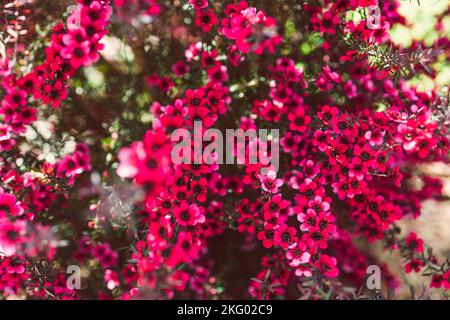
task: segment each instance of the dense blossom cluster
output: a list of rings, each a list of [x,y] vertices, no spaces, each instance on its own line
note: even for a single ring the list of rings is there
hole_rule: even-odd
[[[375,1],[338,0],[310,1],[300,4],[303,32],[320,37],[313,60],[303,63],[287,49],[290,38],[277,16],[259,8],[258,2],[194,0],[185,1],[182,14],[191,16],[193,36],[184,41],[184,51],[174,53],[175,61],[165,68],[154,68],[141,80],[154,98],[149,108],[152,123],[142,138],[118,149],[113,170],[103,170],[101,179],[116,174],[143,196],[125,208],[126,223],[114,221],[106,228],[104,218],[91,217],[81,226],[62,225],[54,229],[44,215],[56,200],[66,205],[75,194],[76,178],[94,168],[88,145],[81,143],[53,163],[45,162],[33,170],[24,170],[16,162],[20,138],[37,119],[40,103],[57,109],[68,97],[68,87],[80,68],[90,66],[99,60],[108,25],[116,12],[120,22],[131,22],[136,29],[171,9],[153,0],[114,1],[114,12],[108,1],[80,0],[65,22],[53,27],[45,59],[27,74],[17,78],[10,60],[2,60],[0,71],[4,93],[1,98],[0,151],[0,293],[5,297],[23,294],[26,287],[38,298],[83,298],[83,291],[68,287],[63,266],[47,277],[40,270],[61,259],[57,251],[67,237],[75,248],[63,265],[76,264],[99,272],[100,284],[91,285],[97,298],[135,298],[218,297],[223,289],[213,270],[220,270],[223,247],[213,250],[214,243],[232,233],[242,242],[237,250],[262,253],[251,261],[254,274],[248,277],[248,297],[263,299],[298,297],[295,284],[309,285],[310,298],[322,298],[323,288],[338,288],[337,278],[359,288],[365,280],[367,265],[382,265],[384,282],[390,289],[400,285],[387,266],[355,245],[354,241],[383,242],[385,248],[398,251],[404,259],[404,272],[420,272],[431,277],[429,287],[450,289],[450,273],[448,261],[438,258],[414,231],[402,238],[398,222],[403,219],[420,217],[422,200],[440,197],[443,187],[439,179],[423,175],[421,188],[413,188],[410,181],[416,164],[437,161],[447,162],[450,146],[445,124],[435,117],[438,89],[423,92],[392,75],[399,71],[397,66],[380,69],[352,44],[357,43],[376,45],[390,44],[389,28],[395,23],[406,24],[405,19],[397,13],[398,2],[383,1],[380,29],[367,29],[365,20],[357,21],[345,19],[348,12],[363,11]],[[238,149],[245,150],[244,165],[231,166],[208,162],[196,163],[197,151],[209,143],[192,140],[188,147],[192,152],[180,156],[192,161],[177,164],[172,161],[175,129],[186,129],[195,135],[195,122],[201,122],[201,136],[210,128],[280,129],[280,166],[249,163],[250,146],[265,147],[259,138],[228,151],[238,157]],[[95,212],[104,205],[105,199],[99,195],[88,210]],[[127,201],[120,199],[108,210],[112,211]],[[124,233],[120,241],[107,234]]]
[[[81,1],[71,12],[65,24],[59,23],[53,29],[50,45],[45,49],[46,58],[44,62],[35,66],[31,72],[20,77],[11,72],[11,65],[5,61],[6,72],[2,73],[2,86],[3,92],[0,111],[2,117],[0,142],[0,177],[1,181],[0,192],[0,260],[2,264],[2,270],[0,274],[2,291],[6,296],[17,294],[26,282],[37,297],[57,296],[66,297],[77,297],[76,291],[67,288],[64,270],[52,279],[42,283],[43,279],[34,279],[28,270],[41,267],[33,266],[29,259],[43,257],[52,261],[60,242],[51,226],[40,222],[40,215],[48,209],[56,199],[67,200],[67,187],[74,184],[76,177],[91,169],[89,150],[86,144],[78,144],[73,151],[53,163],[44,162],[39,171],[24,171],[17,168],[10,162],[16,155],[2,152],[10,151],[25,132],[28,125],[32,125],[37,119],[38,110],[37,105],[41,102],[56,109],[67,97],[67,87],[71,78],[80,67],[91,65],[99,59],[98,50],[102,49],[101,38],[107,33],[106,28],[112,11],[107,1]],[[42,287],[51,287],[50,291]]]

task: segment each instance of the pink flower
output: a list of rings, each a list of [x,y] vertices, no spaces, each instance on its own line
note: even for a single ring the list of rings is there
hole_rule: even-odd
[[[22,249],[22,245],[24,245],[27,241],[26,236],[27,232],[26,221],[20,220],[13,222],[6,220],[0,220],[0,253],[8,257],[13,255]]]
[[[421,260],[413,259],[412,260],[408,262],[405,266],[405,272],[407,273],[416,272],[420,272],[421,268],[425,265]]]
[[[282,224],[275,233],[274,236],[274,245],[278,245],[282,247],[280,248],[286,249],[292,245],[292,244],[297,242],[298,239],[296,235],[297,234],[297,230],[293,227],[291,227],[285,224]]]
[[[197,11],[197,17],[195,21],[195,24],[200,27],[201,27],[203,32],[210,32],[213,26],[217,25],[218,21],[217,17],[212,9],[205,9]]]
[[[393,169],[391,173],[391,176],[394,182],[394,183],[397,187],[401,187],[401,183],[403,179],[404,176],[403,175],[398,167],[397,167]]]
[[[310,261],[311,255],[308,251],[307,253],[307,247],[301,242],[297,242],[297,244],[293,246],[292,245],[286,253],[286,258],[290,261],[289,265],[293,267],[297,267],[301,264],[306,264]]]

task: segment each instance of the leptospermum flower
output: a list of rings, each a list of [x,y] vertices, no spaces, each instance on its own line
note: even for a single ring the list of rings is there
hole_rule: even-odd
[[[229,282],[211,271],[216,246],[242,245],[244,251],[263,255],[259,263],[249,263],[256,277],[249,281],[248,296],[260,299],[298,298],[287,286],[297,280],[319,287],[323,278],[337,296],[341,294],[334,278],[359,287],[365,279],[367,266],[375,262],[352,243],[353,237],[383,244],[405,258],[405,272],[428,270],[433,288],[449,289],[448,261],[440,261],[414,232],[400,239],[397,222],[405,217],[419,217],[422,200],[440,197],[443,184],[421,172],[421,188],[408,188],[416,164],[434,161],[448,162],[449,145],[445,122],[439,119],[441,102],[436,88],[424,93],[400,79],[392,81],[397,68],[379,70],[358,47],[370,48],[389,41],[389,26],[407,21],[397,13],[397,4],[382,3],[383,16],[379,30],[366,29],[366,21],[346,21],[347,11],[371,4],[367,0],[303,5],[299,19],[288,19],[307,39],[314,40],[314,54],[290,55],[291,36],[286,37],[280,58],[280,45],[284,36],[278,16],[270,17],[262,2],[251,8],[245,0],[222,5],[204,0],[189,0],[189,11],[179,10],[166,3],[162,12],[156,0],[114,0],[115,28],[107,27],[113,12],[108,0],[78,0],[65,22],[48,29],[49,46],[23,60],[12,58],[9,46],[0,62],[1,106],[0,151],[0,296],[76,299],[86,294],[66,288],[65,258],[56,253],[53,225],[61,237],[77,246],[71,259],[90,271],[99,298],[138,299],[147,291],[159,298],[221,298],[217,285]],[[145,79],[149,87],[117,78],[117,71],[127,80],[129,73],[104,66],[117,64],[107,58],[96,71],[107,73],[117,93],[126,88],[125,113],[109,111],[103,124],[114,124],[107,130],[92,129],[99,118],[97,103],[89,105],[89,118],[84,107],[85,77],[70,81],[80,69],[99,60],[103,37],[111,31],[110,44],[123,39],[125,29],[116,23],[128,23],[138,36],[144,24],[154,31],[173,12],[178,19],[170,19],[171,31],[160,33],[158,44],[164,59],[158,59]],[[237,168],[203,164],[174,164],[171,160],[170,133],[179,128],[191,130],[195,121],[203,121],[203,127],[253,129],[278,126],[283,132],[280,174],[259,163]],[[51,139],[34,139],[22,136],[40,115],[48,116],[53,135]],[[73,137],[80,140],[71,124],[79,123],[89,145],[77,144],[74,151],[66,153],[70,143],[60,145],[53,137]],[[105,200],[110,195],[119,198],[113,210],[127,211],[123,218],[110,222],[102,215]],[[140,57],[157,53],[146,46],[133,61],[132,75],[136,78],[147,72]],[[88,215],[76,217],[74,202],[88,193]],[[52,270],[50,278],[32,267],[36,257]],[[220,243],[220,235],[235,237],[228,231],[237,229],[241,241]],[[392,288],[394,282],[386,266],[382,266],[384,282]],[[70,224],[60,225],[63,212],[70,203]],[[60,155],[50,163],[45,161],[47,150]],[[311,290],[310,299],[323,298],[322,290]],[[184,13],[195,19],[194,26],[184,25]],[[73,100],[73,109],[56,113],[47,107],[68,108]],[[436,43],[437,48],[449,44],[442,36]],[[15,52],[21,55],[23,46],[20,36]],[[77,83],[76,97],[64,103],[73,94],[72,83]],[[102,141],[104,152],[91,154],[99,149],[95,141]],[[98,174],[86,175],[93,167],[102,171]],[[423,43],[416,41],[409,50],[415,50]],[[75,117],[58,119],[61,112]],[[129,193],[137,198],[129,207]],[[261,146],[260,141],[250,141],[249,146]],[[117,178],[110,169],[117,164]],[[150,112],[151,124],[143,116]],[[205,147],[197,142],[189,147]],[[145,105],[151,95],[152,106]],[[437,32],[442,32],[439,18]],[[138,102],[131,110],[130,102]]]
[[[0,219],[3,219],[7,217],[15,217],[19,216],[23,213],[23,209],[19,202],[17,201],[16,197],[7,193],[1,193],[0,191]]]
[[[422,239],[418,238],[417,234],[415,232],[411,232],[406,239],[406,245],[411,251],[416,252],[423,252],[423,248],[424,242]]]
[[[283,181],[280,179],[276,177],[276,172],[272,170],[270,171],[269,171],[265,174],[261,176],[260,175],[260,180],[262,187],[263,190],[267,192],[272,193],[274,194],[278,192],[279,188],[283,185]]]
[[[203,32],[210,32],[213,26],[217,25],[218,24],[218,20],[213,10],[209,9],[205,9],[197,11],[197,17],[195,21],[195,24],[200,27],[201,27]]]
[[[331,257],[325,254],[322,254],[319,259],[315,264],[317,268],[323,272],[327,277],[333,278],[338,276],[339,275],[339,271],[337,267],[337,260],[333,257]]]
[[[117,273],[109,269],[107,269],[104,274],[104,278],[106,285],[109,290],[114,290],[120,284],[119,279],[119,277]]]
[[[277,245],[281,246],[281,248],[285,249],[289,248],[292,244],[297,242],[298,239],[296,235],[297,234],[297,230],[293,227],[289,227],[289,226],[285,224],[281,224],[277,231],[275,232],[274,237],[274,244]]]
[[[311,257],[311,255],[307,250],[307,248],[305,244],[301,242],[298,242],[294,245],[289,247],[289,249],[286,253],[286,256],[289,261],[289,265],[293,267],[297,267],[302,264],[306,264],[310,261]]]
[[[198,10],[203,9],[207,7],[208,7],[208,0],[189,0],[189,4],[190,2],[194,7],[194,8]]]
[[[275,231],[276,233],[274,226],[270,224],[266,224],[263,230],[259,232],[257,236],[258,240],[262,240],[263,246],[266,248],[270,248],[274,245],[274,241]]]
[[[205,216],[201,212],[198,206],[194,204],[189,205],[187,202],[183,201],[174,209],[174,215],[178,222],[182,226],[190,226],[188,225],[194,226],[199,223],[205,223]]]
[[[1,59],[0,57],[0,75],[1,77],[5,77],[9,75],[11,73],[10,64],[7,58],[6,57],[2,57]]]
[[[183,61],[179,61],[173,65],[172,70],[175,75],[179,77],[181,77],[188,73],[189,71],[190,70],[188,65]]]
[[[412,260],[408,262],[405,266],[405,272],[407,273],[416,272],[420,272],[420,271],[425,264],[421,261],[416,259],[412,259]]]
[[[0,252],[7,257],[12,256],[18,252],[22,251],[22,247],[26,242],[26,236],[27,232],[26,221],[18,220],[14,222],[10,222],[9,220],[3,219],[0,222]]]

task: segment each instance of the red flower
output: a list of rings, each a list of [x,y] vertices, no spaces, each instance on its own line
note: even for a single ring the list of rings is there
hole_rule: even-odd
[[[281,194],[276,194],[278,195],[273,196],[270,201],[264,204],[263,209],[264,211],[268,211],[273,213],[277,213],[277,214],[282,210],[286,209],[289,205],[289,201],[285,200],[283,200]]]
[[[444,274],[437,274],[433,275],[432,280],[430,286],[431,287],[437,288],[441,288],[442,285],[446,291],[450,289],[450,271],[446,271]]]
[[[272,103],[268,100],[261,101],[255,100],[253,110],[265,120],[271,122],[279,122],[281,118],[281,105]]]
[[[205,216],[201,213],[200,209],[197,205],[193,204],[188,204],[185,200],[179,204],[179,206],[174,209],[174,215],[178,223],[182,226],[193,226],[199,223],[205,223]]]
[[[263,242],[263,246],[266,248],[270,248],[274,245],[274,241],[275,231],[276,233],[274,226],[270,224],[266,224],[264,227],[264,230],[260,231],[257,235],[258,240],[262,240]]]
[[[301,242],[296,242],[298,243],[294,246],[290,246],[292,247],[286,252],[286,257],[289,261],[289,265],[293,267],[297,267],[301,264],[305,264],[309,262],[311,257],[311,253],[307,252],[307,247]]]
[[[408,262],[405,266],[405,269],[406,273],[411,273],[412,271],[416,272],[420,272],[421,268],[425,265],[421,260],[413,259],[412,260]]]
[[[292,130],[301,132],[305,132],[308,128],[308,126],[311,121],[311,117],[307,115],[305,115],[305,109],[303,108],[297,108],[295,111],[288,114],[288,120],[290,121],[289,128]]]
[[[322,254],[319,259],[320,260],[315,263],[315,265],[318,269],[320,271],[326,276],[331,278],[335,278],[339,275],[339,271],[337,267],[337,260],[333,257],[327,256],[329,255]]]
[[[394,183],[397,187],[401,187],[401,183],[403,179],[403,175],[398,167],[397,167],[393,169],[391,173],[391,177],[394,182]]]
[[[370,166],[371,165],[371,161],[375,159],[375,155],[373,150],[370,146],[366,145],[365,145],[361,148],[360,146],[356,145],[353,151],[355,156],[360,158],[362,165],[366,166]]]
[[[327,125],[331,124],[331,120],[336,118],[339,114],[339,109],[335,106],[324,105],[321,110],[317,115],[319,119],[323,121],[323,123]]]
[[[12,256],[18,252],[27,241],[27,234],[26,221],[19,220],[14,222],[10,222],[9,220],[0,220],[0,246],[2,254],[8,257]]]
[[[4,193],[0,193],[0,220],[7,217],[15,217],[20,215],[23,213],[23,209],[17,201],[17,199],[12,195]]]
[[[197,258],[202,247],[201,242],[193,236],[191,232],[187,232],[181,231],[178,236],[177,242],[174,248],[173,248],[171,256],[165,261],[169,267],[177,266],[176,265],[190,261]]]
[[[113,251],[108,243],[103,243],[105,244],[99,244],[94,247],[92,251],[92,255],[98,259],[100,264],[104,269],[109,268],[115,265],[117,261],[118,257],[118,253],[115,251]]]
[[[297,231],[294,227],[290,227],[283,223],[275,233],[274,236],[274,245],[276,246],[280,246],[284,249],[286,249],[292,245],[292,244],[297,242]]]
[[[218,24],[218,19],[214,13],[215,12],[211,9],[205,9],[197,11],[197,17],[195,21],[196,25],[202,28],[203,32],[210,32],[212,27]]]
[[[325,238],[329,238],[331,235],[335,233],[337,229],[334,223],[336,219],[332,214],[324,212],[320,212],[317,217],[317,226],[321,231]]]
[[[191,189],[196,196],[196,198],[199,202],[203,202],[202,203],[206,201],[207,187],[207,179],[203,178],[199,179],[201,180],[196,181],[192,181],[191,185],[190,186]]]
[[[224,82],[228,80],[227,67],[223,65],[219,64],[207,69],[207,74],[209,79],[211,83],[219,83]]]
[[[167,241],[171,239],[173,232],[171,224],[167,220],[163,220],[159,222],[152,221],[149,226],[149,231],[147,236],[147,240],[151,248],[157,249],[159,250],[167,248]]]
[[[208,0],[189,0],[189,2],[193,5],[195,9],[199,10],[200,9],[204,9],[204,8],[208,7]]]
[[[360,7],[377,6],[378,4],[378,0],[357,0],[357,6]]]

